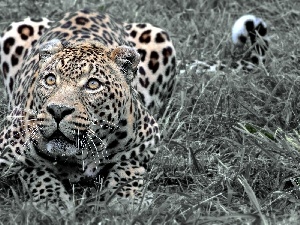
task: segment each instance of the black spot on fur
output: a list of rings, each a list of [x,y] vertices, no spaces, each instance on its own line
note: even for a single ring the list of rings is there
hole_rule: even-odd
[[[256,34],[254,28],[255,28],[254,26],[254,22],[251,20],[249,20],[245,22],[245,26],[247,31],[248,31],[251,43],[252,44],[254,44],[256,40]]]
[[[170,56],[172,55],[173,51],[171,47],[167,47],[163,49],[162,52],[164,57],[163,59],[163,63],[165,66],[168,62]]]
[[[48,183],[52,180],[48,177],[47,177],[42,180],[47,183]]]
[[[108,31],[104,30],[103,33],[103,39],[104,37],[106,41],[112,45],[113,43],[113,39]]]
[[[259,60],[257,56],[252,56],[251,59],[254,65],[255,63],[257,65],[259,62]]]
[[[163,78],[162,74],[160,74],[157,80],[159,84],[162,84]]]
[[[123,139],[127,137],[127,131],[118,131],[114,134],[116,135],[118,139]]]
[[[146,26],[146,24],[137,24],[136,27],[141,28],[145,28]]]
[[[14,82],[12,76],[11,78],[10,76],[9,87],[10,92],[14,91],[13,90],[13,88]]]
[[[88,24],[89,20],[90,19],[83,17],[77,17],[75,20],[76,24],[78,25],[82,25],[82,26],[86,25],[87,22]]]
[[[20,148],[17,146],[15,150],[15,152],[19,155],[21,155]]]
[[[143,143],[140,147],[140,151],[143,152],[145,149],[145,145]]]
[[[139,96],[142,103],[145,104],[145,96],[140,92],[139,91]]]
[[[153,73],[157,73],[156,72],[159,68],[159,64],[158,60],[159,56],[157,52],[156,51],[152,51],[150,55],[150,60],[148,64],[149,69],[152,70]]]
[[[23,51],[24,48],[22,46],[18,46],[16,49],[16,53],[19,55],[21,55]]]
[[[122,120],[119,122],[119,126],[123,126],[123,127],[127,125],[127,120]]]
[[[145,76],[146,74],[146,73],[143,67],[141,65],[139,68],[139,72],[140,74]]]
[[[238,37],[241,43],[245,44],[247,40],[247,37],[246,37],[242,35],[241,35]]]
[[[265,36],[267,33],[267,28],[261,23],[259,23],[256,27],[256,29],[258,32],[260,36]]]
[[[11,37],[7,39],[4,41],[3,48],[3,50],[5,54],[9,54],[10,50],[10,47],[14,45],[15,43],[15,39]]]
[[[45,27],[42,25],[41,26],[40,24],[38,33],[41,37],[42,33],[42,32]]]
[[[141,78],[139,78],[139,83],[140,83],[142,87],[147,88],[148,87],[150,83],[149,84],[149,80],[147,77],[145,80]]]
[[[24,172],[30,174],[32,172],[34,168],[30,167],[26,167],[24,170]]]
[[[132,151],[130,157],[131,158],[137,157],[136,156],[136,155],[135,151]]]
[[[41,170],[37,172],[37,176],[42,176],[46,173],[45,172]]]
[[[7,74],[8,72],[9,74],[9,67],[7,62],[4,62],[2,66],[2,70],[5,78],[6,80]]]
[[[25,163],[30,167],[33,167],[34,165],[34,164],[31,160],[27,159],[25,159]]]
[[[133,25],[129,24],[125,26],[125,30],[129,30],[133,27],[131,26]]]
[[[18,131],[13,131],[13,136],[15,139],[19,139],[20,137],[20,135]]]
[[[137,50],[140,55],[142,63],[143,62],[145,61],[146,54],[147,52],[143,49],[139,49]]]
[[[145,31],[140,35],[139,40],[141,43],[149,43],[151,40],[151,34],[150,36],[151,30],[147,30]]]
[[[157,136],[155,136],[155,143],[156,145],[159,141],[159,137]]]
[[[157,33],[155,40],[158,44],[159,43],[165,42],[165,40],[162,34],[161,33]]]
[[[95,17],[102,23],[102,21],[107,17],[105,15],[101,14],[100,14]]]
[[[115,140],[111,142],[107,147],[107,149],[111,149],[117,147],[119,144],[118,140]]]
[[[150,59],[153,60],[151,59],[158,60],[159,56],[157,52],[156,51],[152,51],[150,55]]]
[[[18,27],[18,32],[23,40],[27,40],[28,38],[34,34],[34,30],[32,26],[28,25],[22,25]]]
[[[150,88],[150,91],[149,93],[152,97],[154,93],[154,85],[155,87],[154,83],[153,83]]]
[[[41,18],[31,18],[30,17],[31,21],[36,22],[42,22],[44,20]]]
[[[134,29],[132,32],[131,30],[130,36],[134,38],[135,38],[137,33]]]
[[[31,45],[34,46],[37,42],[37,40],[33,40],[35,41],[32,41]]]
[[[15,55],[12,55],[11,59],[11,63],[13,67],[14,66],[18,64],[19,60]]]
[[[73,22],[69,21],[67,22],[60,27],[62,28],[68,28],[73,24],[71,23]]]
[[[254,30],[254,22],[251,20],[249,20],[245,22],[245,26],[247,31],[250,32]]]
[[[79,11],[81,12],[88,15],[89,14],[91,13],[91,10],[86,8]]]

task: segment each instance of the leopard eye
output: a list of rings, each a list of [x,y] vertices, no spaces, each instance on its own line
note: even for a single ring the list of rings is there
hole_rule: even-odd
[[[50,73],[46,75],[45,78],[45,82],[48,86],[52,86],[56,84],[56,78],[54,74],[52,73]]]
[[[100,88],[101,86],[101,82],[98,80],[94,78],[90,78],[92,79],[89,79],[86,85],[87,88],[91,90],[95,90]]]

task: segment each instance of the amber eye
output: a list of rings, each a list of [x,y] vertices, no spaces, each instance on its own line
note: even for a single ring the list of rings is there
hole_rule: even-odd
[[[92,78],[88,80],[86,87],[91,90],[95,90],[100,88],[101,84],[100,81],[94,78]]]
[[[56,82],[56,78],[54,74],[53,73],[49,73],[49,74],[45,76],[45,83],[50,86],[54,85]]]

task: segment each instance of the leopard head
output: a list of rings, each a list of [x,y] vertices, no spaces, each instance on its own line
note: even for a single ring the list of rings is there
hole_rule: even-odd
[[[125,46],[121,46],[113,48],[109,48],[97,42],[63,42],[56,39],[41,45],[39,52],[39,69],[34,89],[33,108],[36,113],[37,125],[37,134],[32,137],[34,145],[38,152],[48,157],[64,161],[81,161],[84,159],[88,161],[93,161],[96,157],[100,160],[111,153],[105,151],[107,145],[112,141],[110,137],[118,128],[120,122],[124,117],[128,117],[129,105],[132,97],[131,92],[131,82],[136,73],[137,66],[139,62],[139,54],[132,48]]]

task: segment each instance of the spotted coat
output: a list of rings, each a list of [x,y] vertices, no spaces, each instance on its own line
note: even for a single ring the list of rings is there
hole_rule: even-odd
[[[71,183],[86,186],[103,183],[103,199],[107,199],[118,189],[117,196],[124,198],[137,198],[142,195],[143,176],[146,170],[147,163],[157,152],[157,145],[160,139],[160,132],[155,115],[170,96],[175,82],[175,51],[168,34],[161,29],[148,24],[128,23],[121,23],[109,16],[100,14],[87,10],[82,10],[74,13],[67,13],[61,21],[54,23],[47,19],[35,20],[28,18],[21,22],[11,24],[1,37],[1,66],[9,104],[8,109],[10,113],[7,118],[7,123],[0,137],[0,162],[2,174],[8,177],[18,175],[25,183],[35,205],[42,206],[49,201],[56,207],[71,209],[74,205],[67,190]]]

